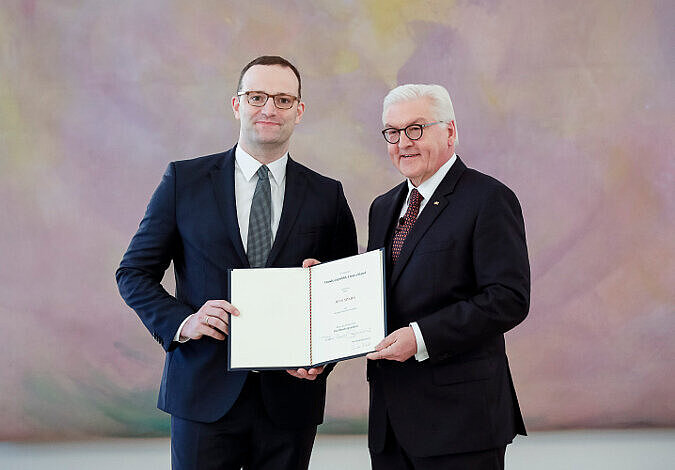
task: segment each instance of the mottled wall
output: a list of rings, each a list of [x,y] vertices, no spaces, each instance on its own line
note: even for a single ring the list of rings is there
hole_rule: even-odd
[[[533,276],[532,310],[527,321],[506,337],[513,373],[527,423],[531,429],[639,425],[675,425],[673,362],[675,255],[673,175],[675,6],[667,1],[332,1],[8,1],[0,4],[0,414],[0,438],[61,437],[99,435],[142,435],[166,432],[168,419],[154,407],[164,353],[117,295],[113,272],[168,161],[222,151],[233,143],[239,129],[228,104],[241,66],[260,53],[281,54],[296,62],[304,76],[305,119],[297,129],[290,151],[296,159],[343,182],[357,221],[360,245],[365,246],[367,209],[372,198],[402,180],[389,162],[380,133],[381,100],[390,87],[405,82],[442,83],[454,98],[460,138],[458,153],[471,166],[504,180],[519,195],[526,219]],[[367,399],[362,359],[340,364],[330,382],[327,430],[363,429]]]

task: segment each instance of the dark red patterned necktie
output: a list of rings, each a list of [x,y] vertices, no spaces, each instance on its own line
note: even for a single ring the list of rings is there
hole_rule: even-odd
[[[410,194],[408,207],[404,217],[406,222],[403,225],[397,224],[396,232],[392,244],[392,252],[391,252],[393,263],[396,263],[407,235],[415,223],[419,212],[420,204],[423,198],[417,190],[418,189],[413,189]]]

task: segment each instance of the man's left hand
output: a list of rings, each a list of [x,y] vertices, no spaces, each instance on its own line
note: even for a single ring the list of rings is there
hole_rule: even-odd
[[[393,332],[386,337],[375,347],[376,351],[367,355],[366,358],[372,360],[385,359],[403,362],[413,356],[417,351],[417,345],[414,333],[412,327],[408,326],[397,330]]]
[[[303,368],[286,370],[286,372],[294,377],[302,379],[311,380],[315,380],[324,370],[325,366],[319,366],[321,367],[311,368],[308,370]]]

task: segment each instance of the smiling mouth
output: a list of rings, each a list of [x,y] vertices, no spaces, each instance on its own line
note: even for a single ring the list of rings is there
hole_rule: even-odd
[[[271,121],[256,121],[256,124],[271,125],[280,125],[280,123]]]
[[[401,153],[400,158],[410,158],[415,157],[420,155],[418,154],[402,154]]]

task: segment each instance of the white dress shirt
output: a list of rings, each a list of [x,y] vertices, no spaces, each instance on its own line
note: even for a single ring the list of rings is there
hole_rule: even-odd
[[[244,249],[247,252],[248,227],[251,205],[258,179],[257,170],[263,165],[244,150],[238,144],[235,151],[235,167],[234,171],[235,195],[235,204],[240,234]],[[272,237],[271,244],[273,244],[280,220],[284,199],[286,179],[286,168],[288,160],[288,152],[280,158],[268,164],[271,195],[271,227]],[[174,341],[186,342],[188,338],[181,339],[180,334],[189,316],[180,325],[174,337]]]
[[[456,160],[456,153],[451,158],[438,169],[436,173],[416,187],[408,180],[408,193],[400,213],[399,217],[403,217],[408,209],[410,194],[413,189],[417,189],[421,196],[423,196],[417,218],[421,214],[426,205]],[[417,322],[411,322],[410,325],[414,332],[417,345],[417,350],[415,357],[417,361],[422,361],[428,359],[429,357],[425,342]]]
[[[257,171],[263,165],[237,145],[235,153],[235,194],[237,218],[242,242],[246,252],[247,248],[248,228],[251,204],[258,180]],[[271,220],[272,244],[279,225],[284,198],[286,179],[286,168],[288,160],[288,152],[284,156],[267,165],[270,171],[271,207]]]

